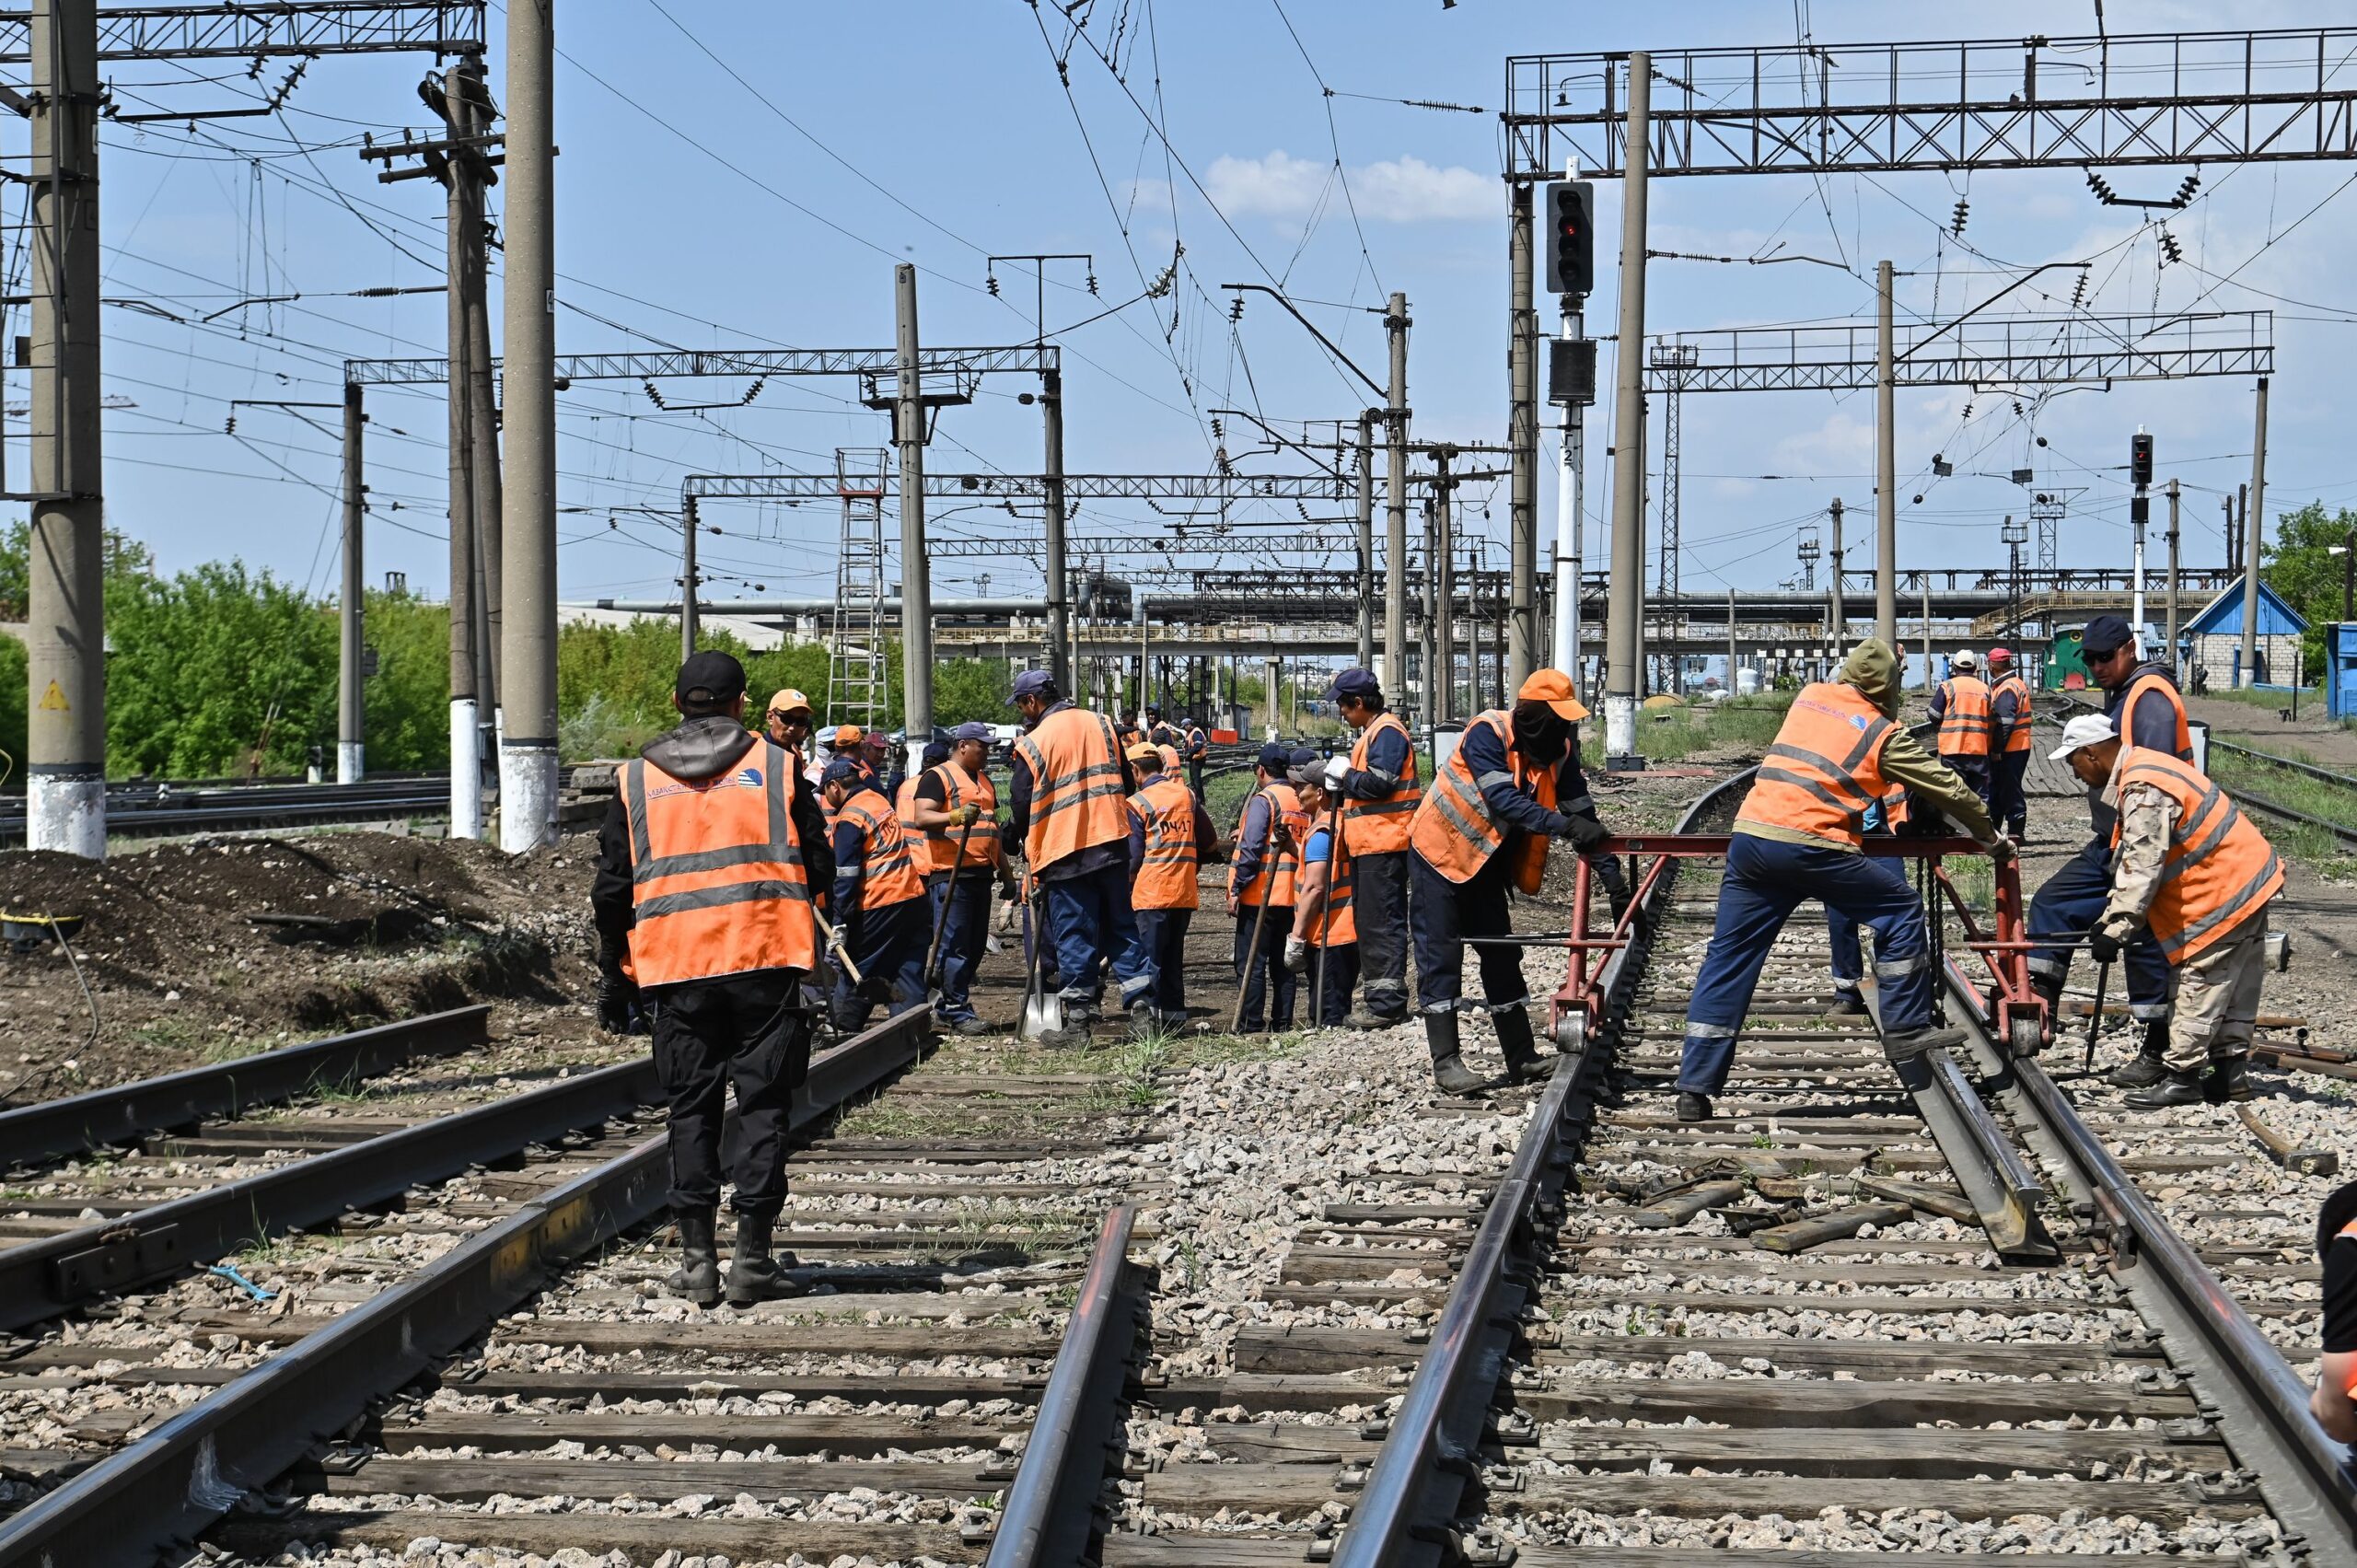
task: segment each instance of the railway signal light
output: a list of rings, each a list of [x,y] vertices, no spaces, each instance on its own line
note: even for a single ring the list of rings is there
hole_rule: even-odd
[[[1595,273],[1595,251],[1593,229],[1594,185],[1590,180],[1560,181],[1548,186],[1549,233],[1545,248],[1546,286],[1550,293],[1584,296],[1592,292]]]
[[[2151,484],[2154,473],[2154,443],[2151,436],[2141,429],[2131,436],[2131,483],[2140,488]]]

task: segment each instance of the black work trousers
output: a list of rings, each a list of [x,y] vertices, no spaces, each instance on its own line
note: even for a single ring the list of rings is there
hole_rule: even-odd
[[[1358,935],[1358,965],[1364,982],[1364,1000],[1369,1015],[1385,1019],[1400,1018],[1407,1013],[1406,963],[1409,947],[1409,851],[1352,856],[1350,864],[1353,885],[1353,908]]]
[[[674,1209],[711,1209],[718,1203],[722,1180],[726,1090],[734,1084],[737,1113],[733,1152],[734,1209],[738,1214],[775,1215],[784,1200],[784,1142],[794,1096],[807,1076],[811,1020],[802,1003],[800,970],[769,970],[655,988],[645,994],[652,1016],[653,1055],[669,1109],[670,1201]]]
[[[1418,999],[1421,1011],[1429,1015],[1470,1010],[1462,996],[1466,937],[1504,935],[1511,932],[1509,854],[1495,853],[1464,883],[1453,883],[1412,851]],[[1529,992],[1522,972],[1520,948],[1510,944],[1475,944],[1476,962],[1481,975],[1486,1010],[1494,1013],[1524,1006]]]
[[[1296,993],[1296,976],[1283,964],[1285,942],[1293,925],[1293,905],[1269,905],[1264,922],[1259,906],[1242,906],[1237,912],[1233,962],[1242,989],[1242,1033],[1261,1033],[1264,1001],[1268,1031],[1280,1032],[1292,1028]],[[1260,936],[1255,947],[1256,926]]]

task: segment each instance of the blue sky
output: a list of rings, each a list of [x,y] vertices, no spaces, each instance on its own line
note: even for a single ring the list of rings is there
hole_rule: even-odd
[[[1074,14],[1020,0],[923,0],[827,6],[720,0],[558,0],[559,351],[889,343],[893,261],[916,262],[928,344],[1027,341],[1035,308],[1028,271],[1002,262],[999,297],[985,289],[990,252],[1092,252],[1097,296],[1077,264],[1051,272],[1045,312],[1051,331],[1133,299],[1177,261],[1175,289],[1063,334],[1072,471],[1205,471],[1221,444],[1247,462],[1250,428],[1206,411],[1241,405],[1277,422],[1353,417],[1366,395],[1265,298],[1231,323],[1222,282],[1278,280],[1354,359],[1379,374],[1382,292],[1406,290],[1415,317],[1411,387],[1419,437],[1496,440],[1504,425],[1505,244],[1497,117],[1507,53],[1561,50],[1836,42],[2094,30],[2088,0],[1955,8],[1783,0],[1627,7],[1430,0],[1095,0]],[[107,426],[109,520],[151,543],[167,568],[228,554],[321,588],[333,580],[334,413],[246,410],[225,435],[229,398],[336,399],[343,357],[441,353],[439,297],[353,298],[354,289],[438,282],[443,231],[438,187],[377,183],[357,143],[429,126],[415,88],[427,59],[314,61],[277,117],[107,128],[103,154],[107,296],[145,303],[107,311]],[[1903,316],[1952,317],[2040,261],[2092,258],[2090,309],[2274,308],[2279,353],[2271,413],[2270,512],[2357,490],[2340,397],[2357,303],[2346,269],[2352,168],[2323,163],[2206,169],[2200,197],[2167,221],[2186,264],[2163,266],[2158,228],[2139,210],[2098,205],[2077,172],[1761,178],[1657,180],[1652,245],[1707,256],[1809,253],[1837,266],[1654,263],[1648,330],[1871,318],[1873,261],[1897,263]],[[2249,383],[2191,379],[2024,404],[1956,389],[1901,393],[1899,457],[1904,563],[1973,566],[2000,561],[1999,515],[2026,510],[2012,469],[2085,490],[2062,542],[2066,564],[2125,564],[2127,436],[2144,423],[2188,494],[2187,559],[2216,559],[2219,492],[2249,476]],[[835,447],[880,446],[888,431],[846,382],[772,381],[742,409],[668,414],[630,383],[577,388],[561,400],[561,587],[566,598],[670,593],[677,526],[632,508],[673,506],[686,473],[830,469]],[[1684,584],[1763,586],[1794,575],[1796,529],[1840,494],[1852,510],[1852,567],[1871,561],[1872,395],[1690,397],[1685,409]],[[369,568],[438,595],[446,582],[441,399],[428,389],[373,394]],[[837,520],[820,510],[733,505],[708,513],[712,596],[830,592]],[[937,469],[1035,470],[1039,427],[1012,377],[940,416]],[[238,64],[110,66],[125,112],[233,108],[285,79],[275,61],[255,85]],[[2336,6],[2107,3],[2110,32],[2331,23]],[[1300,516],[1245,511],[1253,547],[1227,563],[1291,574],[1344,562]],[[1037,572],[1016,558],[937,563],[936,593],[1031,591]],[[1620,187],[1604,184],[1594,331],[1613,321]],[[1465,493],[1465,522],[1503,561],[1504,488]],[[1081,519],[1082,534],[1159,533],[1170,518],[1115,505]],[[2115,172],[2121,194],[2166,195],[2182,169]],[[734,400],[744,381],[663,386],[668,402]],[[1015,520],[974,511],[938,517],[943,531],[1005,534]],[[2057,310],[2070,293],[2050,275],[2014,297]],[[1604,471],[1608,406],[1590,427],[1590,475]],[[1972,203],[1963,243],[1948,232],[1957,195]],[[1554,518],[1551,459],[1541,490],[1542,538]],[[1928,482],[1934,451],[1957,461],[1956,478]]]

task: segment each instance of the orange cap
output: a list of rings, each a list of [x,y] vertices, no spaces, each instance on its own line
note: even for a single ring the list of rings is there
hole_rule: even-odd
[[[1534,672],[1523,684],[1515,695],[1518,702],[1544,702],[1566,721],[1576,722],[1588,715],[1589,711],[1575,696],[1570,677],[1562,671],[1551,668],[1542,668]]]
[[[1161,752],[1155,746],[1144,741],[1138,741],[1129,746],[1124,753],[1126,760],[1132,761],[1161,761]]]
[[[831,749],[840,749],[861,745],[865,738],[863,730],[857,726],[846,724],[836,726],[828,742]]]
[[[781,689],[770,699],[767,711],[790,714],[796,713],[810,714],[813,705],[804,693],[795,689]]]

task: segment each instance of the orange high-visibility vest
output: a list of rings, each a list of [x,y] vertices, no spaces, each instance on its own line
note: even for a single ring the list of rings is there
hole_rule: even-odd
[[[923,896],[924,887],[915,865],[913,845],[878,792],[865,788],[846,799],[837,814],[838,822],[851,822],[858,828],[863,839],[863,852],[857,875],[861,882],[860,906],[863,910],[883,908]]]
[[[1408,743],[1406,761],[1401,771],[1399,787],[1380,800],[1365,801],[1344,797],[1341,820],[1348,849],[1356,855],[1403,852],[1409,845],[1411,822],[1423,795],[1418,780],[1418,761],[1411,737],[1401,718],[1387,711],[1370,722],[1360,733],[1351,751],[1349,766],[1364,771],[1374,737],[1386,729],[1397,731]]]
[[[1470,879],[1506,842],[1507,830],[1492,819],[1479,780],[1471,773],[1461,741],[1420,802],[1411,822],[1410,842],[1424,861],[1449,881],[1460,884]],[[1469,723],[1466,733],[1485,726],[1496,736],[1508,759],[1510,782],[1550,810],[1557,807],[1555,769],[1531,766],[1513,747],[1511,714],[1502,709],[1482,713]],[[1530,837],[1517,849],[1514,880],[1520,890],[1536,893],[1543,878],[1549,841],[1543,837]]]
[[[916,787],[923,774],[906,777],[894,794],[895,815],[905,837],[915,849],[915,861],[922,876],[932,870],[933,852],[929,832],[916,822],[914,815]]]
[[[2215,784],[2186,762],[2154,750],[2130,747],[2122,751],[2116,774],[2120,790],[2139,785],[2156,788],[2177,807],[2158,892],[2147,917],[2152,935],[2170,964],[2181,964],[2208,948],[2282,889],[2285,875],[2270,843]],[[2122,834],[2116,821],[2111,838],[2116,859]]]
[[[1310,939],[1314,946],[1324,947],[1355,945],[1357,935],[1353,900],[1354,877],[1353,856],[1339,835],[1329,835],[1326,904],[1315,922]]]
[[[763,739],[733,769],[710,780],[682,781],[640,758],[622,770],[622,796],[630,835],[634,919],[624,957],[624,970],[642,986],[656,986],[768,969],[809,970],[818,953],[810,897],[791,808],[793,783],[788,754]]]
[[[1940,685],[1945,706],[1937,733],[1937,750],[1942,757],[1982,758],[1990,754],[1991,736],[1991,689],[1975,676],[1957,675]]]
[[[1910,821],[1911,809],[1906,786],[1893,784],[1881,796],[1885,830],[1895,835]]]
[[[943,780],[947,807],[952,810],[971,803],[980,812],[972,826],[962,861],[958,857],[958,839],[967,830],[961,827],[928,830],[933,853],[932,870],[949,870],[954,861],[960,872],[986,871],[996,865],[996,851],[1001,832],[994,785],[986,774],[970,775],[952,761],[935,769]]]
[[[1198,879],[1200,861],[1195,831],[1195,797],[1182,782],[1166,775],[1155,778],[1128,800],[1128,809],[1144,828],[1144,854],[1132,893],[1132,908],[1156,910],[1193,910],[1201,907]]]
[[[1805,687],[1792,705],[1740,808],[1736,825],[1794,830],[1836,844],[1861,847],[1863,820],[1869,803],[1886,796],[1891,787],[1881,772],[1879,757],[1895,726],[1872,701],[1854,687],[1837,683],[1814,683]]]
[[[1100,715],[1067,706],[1051,713],[1016,742],[1016,749],[1031,769],[1033,786],[1025,850],[1035,876],[1064,858],[1094,845],[1126,838],[1128,821],[1119,750],[1113,726]]]
[[[2131,749],[2134,744],[2134,716],[2137,704],[2142,701],[2161,700],[2171,709],[2174,720],[2174,748],[2177,760],[2190,763],[2193,756],[2189,722],[2180,695],[2172,682],[2158,675],[2149,671],[2132,679],[2116,710],[2115,731]]]
[[[1295,902],[1296,866],[1311,823],[1307,813],[1301,807],[1296,790],[1289,784],[1274,783],[1263,786],[1257,795],[1266,798],[1271,808],[1271,830],[1264,842],[1260,864],[1250,881],[1238,888],[1233,863],[1228,871],[1228,885],[1242,907],[1256,908],[1265,901],[1278,908],[1290,907]],[[1276,831],[1281,825],[1290,832],[1292,848],[1280,854]],[[1245,814],[1248,814],[1253,796],[1248,796],[1238,820],[1239,840]]]
[[[2010,691],[2014,693],[2015,704],[2014,724],[2003,749],[2007,755],[2027,752],[2032,747],[2031,721],[2032,699],[2030,688],[2021,675],[2016,672],[2006,675],[1991,688],[1992,732],[1994,716],[1993,703],[1998,694]]]

